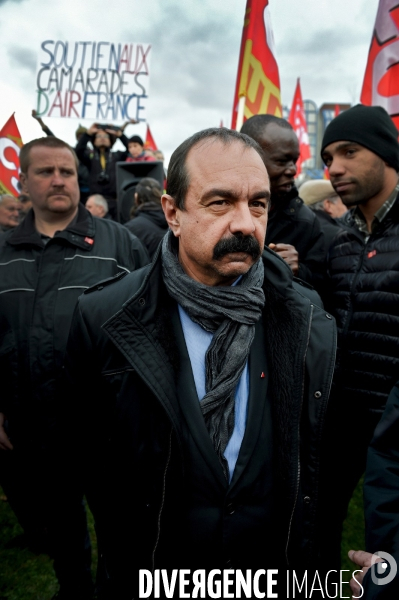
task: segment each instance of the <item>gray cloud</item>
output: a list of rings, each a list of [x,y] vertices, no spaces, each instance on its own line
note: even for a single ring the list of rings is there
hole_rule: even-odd
[[[35,73],[36,69],[36,53],[33,53],[30,49],[19,46],[11,46],[8,50],[8,55],[10,58],[13,65],[17,67],[22,67],[26,69],[32,73]]]
[[[171,4],[165,12],[160,11],[155,19],[141,28],[140,37],[143,42],[152,40],[153,46],[151,88],[151,95],[154,101],[156,97],[167,94],[175,96],[178,103],[185,102],[193,109],[216,109],[224,111],[231,111],[241,37],[241,28],[231,30],[231,23],[221,16],[210,12],[207,19],[199,22],[181,5]]]
[[[25,0],[0,0],[0,6],[1,6],[8,2],[19,3]]]

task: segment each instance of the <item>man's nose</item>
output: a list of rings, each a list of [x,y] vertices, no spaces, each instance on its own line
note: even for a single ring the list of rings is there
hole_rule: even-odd
[[[240,205],[235,207],[232,219],[230,225],[230,230],[232,233],[236,233],[240,232],[244,235],[250,235],[254,233],[255,229],[254,219],[251,213],[250,209],[248,205]]]
[[[285,164],[284,173],[289,176],[291,177],[295,177],[297,171],[297,167],[296,162],[295,163],[292,159]]]
[[[329,173],[330,177],[339,176],[343,175],[345,172],[345,166],[343,161],[338,157],[331,158],[331,162],[328,168]]]
[[[61,187],[65,185],[65,182],[63,177],[61,173],[57,170],[55,170],[53,174],[52,183],[53,186],[58,187],[62,186]]]

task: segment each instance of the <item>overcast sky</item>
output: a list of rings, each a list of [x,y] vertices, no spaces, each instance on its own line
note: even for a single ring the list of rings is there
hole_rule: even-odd
[[[147,117],[154,139],[168,160],[175,147],[194,132],[211,126],[230,125],[233,100],[246,0],[102,0],[0,0],[1,95],[0,110],[0,128],[14,112],[24,143],[41,135],[40,127],[29,114],[36,105],[36,70],[41,41],[48,39],[148,43],[152,45],[151,72]],[[296,80],[300,76],[303,98],[314,100],[318,106],[325,102],[358,102],[379,0],[269,0],[270,11],[280,75],[283,105],[291,106]],[[76,119],[47,118],[46,122],[57,135],[71,144],[75,143],[74,133],[80,121]],[[128,126],[127,136],[135,134],[145,136],[145,124]],[[90,127],[91,121],[82,121],[83,125]]]

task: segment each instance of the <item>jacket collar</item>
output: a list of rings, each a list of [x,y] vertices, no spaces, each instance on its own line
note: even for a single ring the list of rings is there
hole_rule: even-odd
[[[291,208],[297,205],[302,205],[303,201],[299,198],[297,189],[294,185],[289,192],[274,205],[272,210],[269,216],[272,217],[275,213],[286,211]]]
[[[65,229],[56,233],[55,237],[61,239],[65,240],[72,245],[89,251],[93,246],[96,232],[95,221],[90,212],[79,202],[77,217],[73,224],[68,225]],[[44,245],[40,235],[35,228],[34,215],[33,209],[30,209],[23,221],[15,229],[8,238],[7,243],[13,246],[28,245],[42,248]]]

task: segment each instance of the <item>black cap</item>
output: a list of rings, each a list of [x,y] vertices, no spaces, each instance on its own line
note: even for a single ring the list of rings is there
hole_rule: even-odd
[[[141,137],[137,135],[133,135],[128,141],[130,143],[137,143],[141,145],[142,146],[144,146],[144,143]]]
[[[373,152],[377,155],[390,166],[399,172],[399,148],[398,137],[399,133],[388,113],[384,108],[377,106],[367,106],[359,104],[341,113],[330,122],[326,129],[323,137],[321,154],[329,144],[339,141],[350,141],[355,142],[365,147]]]

